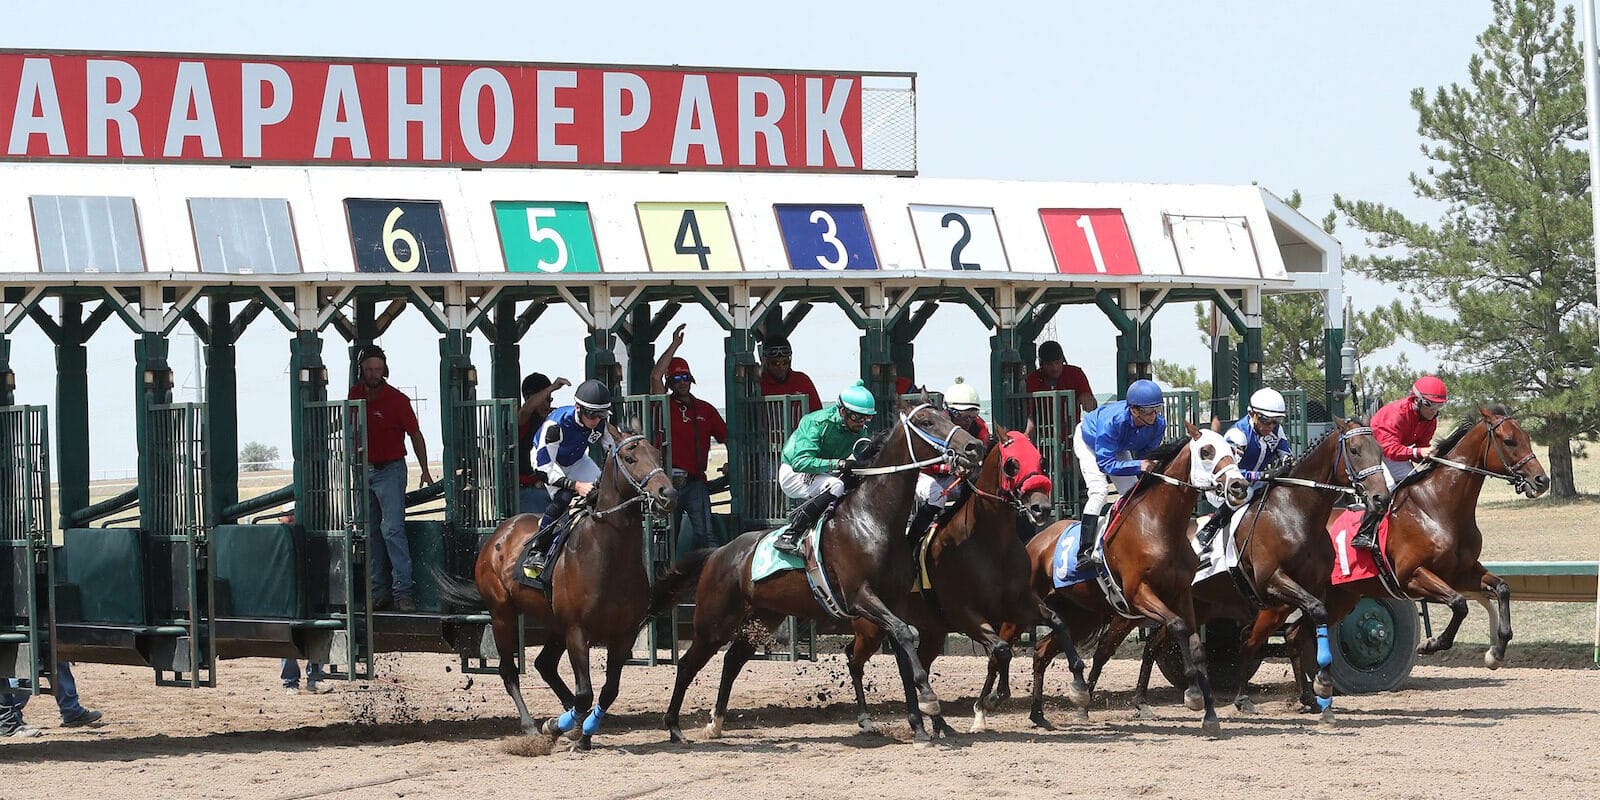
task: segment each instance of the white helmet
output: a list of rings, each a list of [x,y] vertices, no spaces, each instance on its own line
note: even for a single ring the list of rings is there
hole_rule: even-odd
[[[970,384],[965,383],[963,378],[957,377],[954,383],[944,391],[944,400],[946,408],[954,410],[977,410],[980,406],[980,401],[978,393]]]
[[[1285,399],[1279,391],[1269,388],[1262,388],[1253,393],[1250,399],[1250,410],[1260,416],[1271,419],[1281,419],[1287,416]]]

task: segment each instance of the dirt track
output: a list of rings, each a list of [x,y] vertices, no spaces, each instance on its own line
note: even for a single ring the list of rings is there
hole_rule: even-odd
[[[477,676],[470,690],[445,656],[384,657],[384,682],[319,696],[287,696],[278,689],[276,662],[249,660],[223,664],[221,689],[196,691],[155,688],[144,671],[91,664],[77,670],[85,702],[106,712],[107,726],[92,730],[60,730],[50,698],[29,707],[29,721],[47,730],[43,738],[0,743],[0,797],[231,798],[484,797],[511,793],[614,798],[803,797],[928,798],[957,796],[1226,797],[1235,800],[1295,797],[1429,798],[1512,793],[1541,798],[1592,798],[1600,789],[1600,676],[1589,670],[1420,666],[1402,692],[1339,700],[1340,722],[1330,730],[1287,710],[1285,669],[1269,663],[1257,678],[1259,715],[1243,718],[1224,707],[1224,737],[1214,742],[1200,735],[1198,715],[1181,708],[1176,690],[1156,691],[1157,720],[1137,722],[1126,704],[1136,663],[1119,659],[1108,669],[1089,724],[1074,724],[1059,700],[1047,708],[1062,730],[1043,733],[1026,724],[1026,669],[1013,669],[1023,694],[991,718],[991,732],[920,750],[905,742],[889,657],[868,666],[875,714],[888,735],[856,735],[842,662],[834,656],[815,664],[753,663],[736,689],[726,737],[708,742],[703,733],[720,663],[711,663],[688,695],[686,731],[698,741],[689,747],[669,745],[659,725],[673,668],[628,668],[622,697],[591,754],[517,755],[510,704],[494,677]],[[937,663],[934,676],[953,724],[964,731],[981,677],[979,659],[951,657]],[[552,713],[555,703],[540,686],[526,691],[537,714]],[[1051,692],[1060,692],[1063,672],[1052,672]]]

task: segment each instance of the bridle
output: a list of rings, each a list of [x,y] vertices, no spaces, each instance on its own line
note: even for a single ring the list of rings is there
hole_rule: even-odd
[[[1193,483],[1169,476],[1159,471],[1152,471],[1145,474],[1170,485],[1194,490],[1198,492],[1215,492],[1224,487],[1226,478],[1230,472],[1243,479],[1242,473],[1230,452],[1227,456],[1218,458],[1209,475],[1209,481]],[[1193,447],[1195,443],[1191,442],[1185,447]],[[1239,507],[1230,502],[1228,505],[1235,508]],[[1226,465],[1222,465],[1225,457]],[[1221,475],[1224,480],[1218,480]]]
[[[942,439],[929,433],[912,423],[911,418],[925,409],[935,408],[930,404],[926,403],[917,406],[908,413],[899,414],[900,421],[906,440],[908,456],[913,457],[915,452],[913,434],[938,451],[935,456],[905,464],[877,467],[850,468],[850,472],[855,475],[866,476],[883,475],[921,469],[935,464],[944,463],[950,466],[952,470],[963,474],[967,471],[956,466],[957,452],[951,443],[955,431],[961,429],[952,423],[951,434],[948,438]]]
[[[1336,477],[1342,464],[1349,487],[1335,484],[1285,476],[1268,478],[1270,484],[1275,485],[1279,484],[1331,491],[1352,496],[1363,502],[1367,499],[1366,490],[1362,483],[1364,479],[1383,470],[1384,466],[1381,460],[1370,466],[1357,471],[1349,454],[1349,440],[1359,436],[1375,437],[1373,429],[1369,426],[1362,426],[1340,432],[1338,439],[1339,449],[1330,468],[1329,482]]]
[[[636,434],[625,438],[609,450],[607,460],[613,466],[613,470],[635,489],[636,495],[607,509],[591,511],[591,515],[597,518],[602,518],[635,503],[643,503],[650,512],[661,513],[665,511],[665,502],[646,490],[645,485],[658,474],[666,474],[663,466],[657,466],[641,478],[635,479],[633,475],[621,467],[620,451],[627,446],[647,439],[644,435]]]
[[[1486,442],[1482,459],[1486,465],[1491,441],[1503,464],[1510,464],[1505,474],[1475,467],[1434,455],[1427,457],[1430,462],[1468,472],[1506,480],[1516,492],[1525,494],[1534,490],[1533,481],[1521,471],[1522,467],[1537,457],[1531,450],[1526,456],[1512,464],[1510,451],[1496,434],[1498,427],[1512,418],[1502,415],[1487,423]]]

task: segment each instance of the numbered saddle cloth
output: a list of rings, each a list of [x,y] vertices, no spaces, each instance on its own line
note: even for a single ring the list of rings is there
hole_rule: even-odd
[[[1243,520],[1252,513],[1249,507],[1236,511],[1228,521],[1226,530],[1218,531],[1213,537],[1209,547],[1202,551],[1196,535],[1189,538],[1191,546],[1199,557],[1199,567],[1192,583],[1196,585],[1207,579],[1237,566],[1240,556],[1236,541],[1236,533]],[[1196,531],[1210,521],[1210,516],[1198,518]]]

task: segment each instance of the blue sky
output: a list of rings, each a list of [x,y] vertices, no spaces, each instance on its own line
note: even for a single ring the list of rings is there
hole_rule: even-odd
[[[1259,183],[1283,196],[1300,189],[1308,216],[1320,219],[1335,195],[1382,201],[1418,216],[1435,212],[1412,196],[1406,175],[1425,168],[1407,93],[1463,80],[1476,37],[1492,18],[1487,1],[1309,4],[1272,2],[993,4],[926,2],[916,4],[699,2],[602,4],[354,2],[13,4],[0,31],[0,47],[576,62],[907,71],[918,73],[920,173],[931,177],[1192,183]],[[262,440],[288,451],[287,333],[264,317],[241,343],[242,440]],[[128,470],[132,465],[130,339],[108,324],[91,347],[94,470]],[[923,338],[958,343],[935,359],[925,344],[918,375],[936,389],[965,374],[987,392],[987,335],[968,312],[950,308],[937,314]],[[426,397],[424,431],[438,457],[436,337],[415,315],[406,315],[384,339],[386,348],[418,356],[395,360],[393,382]],[[857,340],[841,313],[818,310],[795,336],[797,367],[810,372],[826,395],[853,377],[856,359],[836,357],[838,343]],[[1058,318],[1070,359],[1085,366],[1098,391],[1112,390],[1113,331],[1096,310],[1072,308]],[[553,311],[525,339],[523,367],[576,378],[582,368],[577,320]],[[14,337],[13,362],[22,403],[53,403],[53,359],[46,340],[26,325]],[[696,309],[682,315],[692,331],[685,352],[705,380],[700,393],[720,404],[721,333]],[[1186,306],[1173,306],[1157,319],[1156,356],[1207,364]],[[1347,290],[1359,308],[1376,305],[1389,292],[1364,281],[1348,281]],[[181,384],[194,386],[189,340],[179,340],[172,359]],[[1359,234],[1339,231],[1348,252],[1364,250]],[[487,376],[487,347],[478,342],[480,367]]]

